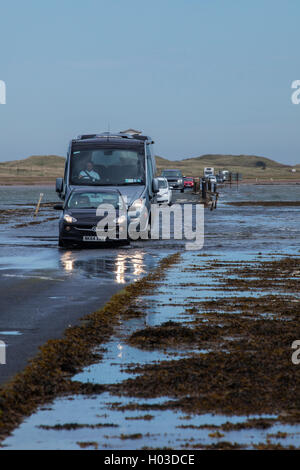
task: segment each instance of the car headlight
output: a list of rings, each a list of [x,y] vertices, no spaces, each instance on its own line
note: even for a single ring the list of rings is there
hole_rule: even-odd
[[[73,217],[68,214],[65,214],[63,218],[64,221],[68,223],[72,223],[77,222],[77,219]]]
[[[113,220],[114,223],[119,224],[123,224],[125,223],[127,219],[125,215],[121,215],[123,216],[118,217]]]
[[[178,179],[177,183],[178,181],[178,183],[182,183],[182,179]]]
[[[138,199],[137,198],[129,208],[129,211],[131,212],[141,211],[145,204],[145,199],[141,198]]]

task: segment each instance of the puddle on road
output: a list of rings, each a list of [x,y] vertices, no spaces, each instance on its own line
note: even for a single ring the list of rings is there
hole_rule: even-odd
[[[165,252],[161,251],[157,253],[148,253],[140,249],[126,249],[115,248],[71,250],[66,251],[62,250],[58,250],[54,253],[49,250],[44,248],[40,248],[35,251],[27,247],[18,247],[14,246],[11,252],[10,256],[5,255],[1,256],[0,269],[0,276],[7,278],[26,279],[30,278],[45,281],[56,281],[63,282],[71,278],[70,276],[87,280],[100,280],[105,283],[109,283],[124,284],[135,281],[152,269],[163,256],[165,256]],[[7,246],[4,250],[7,252]]]
[[[66,251],[61,254],[60,263],[65,273],[70,275],[73,274],[83,276],[88,279],[95,278],[104,278],[110,282],[112,281],[118,284],[125,284],[136,280],[145,275],[148,270],[155,266],[158,261],[165,255],[162,251],[156,254],[146,252],[142,250],[133,249],[129,249],[108,249],[107,248],[91,250],[86,249],[78,250],[70,250]]]

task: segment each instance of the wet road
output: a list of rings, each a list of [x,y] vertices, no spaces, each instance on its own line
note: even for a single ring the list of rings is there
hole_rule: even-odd
[[[5,341],[6,347],[6,366],[2,365],[0,369],[1,382],[5,381],[15,373],[26,365],[28,359],[36,354],[37,348],[50,338],[58,338],[69,325],[74,325],[80,317],[100,308],[127,282],[143,273],[145,267],[143,257],[133,253],[128,261],[127,253],[105,253],[103,260],[99,254],[86,253],[85,259],[80,258],[85,254],[68,252],[62,254],[54,252],[50,263],[56,262],[57,267],[29,268],[25,270],[20,268],[2,269],[0,290],[1,302],[0,325],[0,339]],[[49,260],[41,254],[40,261],[46,264]],[[112,263],[115,267],[108,271]],[[149,260],[149,266],[155,261]]]
[[[0,366],[0,383],[4,383],[16,373],[24,368],[28,361],[48,339],[60,338],[66,328],[77,323],[80,318],[100,308],[119,290],[125,285],[139,278],[153,268],[162,257],[178,249],[178,242],[146,241],[138,241],[126,246],[121,246],[81,249],[59,249],[57,245],[58,213],[52,210],[52,206],[44,206],[36,220],[32,216],[34,205],[30,204],[31,198],[36,201],[39,190],[33,195],[28,196],[28,190],[18,188],[17,193],[1,205],[1,209],[19,211],[16,216],[9,216],[0,226],[0,297],[1,301],[0,318],[0,340],[6,344],[6,364]],[[55,202],[55,193],[48,190],[47,198]],[[21,205],[20,200],[25,199],[25,204]],[[42,222],[31,225],[32,222]]]
[[[172,252],[184,250],[185,240],[160,240],[138,241],[124,247],[62,250],[57,247],[57,212],[53,211],[51,206],[44,205],[34,225],[24,225],[33,222],[32,213],[40,192],[44,192],[43,202],[55,202],[56,196],[52,188],[0,188],[0,209],[25,210],[13,217],[2,218],[0,226],[0,339],[6,343],[6,365],[0,365],[0,383],[4,382],[25,366],[27,362],[48,339],[61,337],[68,325],[73,325],[83,316],[101,307],[116,292],[128,283],[142,276],[154,267],[161,258]],[[235,207],[225,204],[229,201],[300,199],[300,186],[294,186],[291,199],[290,187],[274,186],[245,186],[221,189],[220,202],[217,211],[205,211],[205,242],[204,251],[209,253],[222,252],[257,251],[266,249],[285,250],[288,246],[290,251],[297,250],[300,231],[297,207],[266,207]],[[174,202],[183,203],[196,199],[189,191],[184,194],[175,193]]]

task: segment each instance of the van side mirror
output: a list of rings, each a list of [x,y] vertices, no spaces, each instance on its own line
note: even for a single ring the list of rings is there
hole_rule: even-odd
[[[57,204],[53,206],[53,209],[56,210],[63,210],[63,204]]]
[[[56,181],[56,192],[58,193],[62,193],[63,191],[63,178],[57,178]]]
[[[152,189],[153,193],[158,193],[159,191],[159,185],[158,180],[157,178],[153,178],[152,183]]]

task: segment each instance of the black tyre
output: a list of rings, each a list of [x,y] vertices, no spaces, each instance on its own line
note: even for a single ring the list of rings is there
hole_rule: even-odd
[[[63,239],[59,238],[58,245],[59,247],[64,248],[68,247],[69,246],[69,242],[64,241]]]

